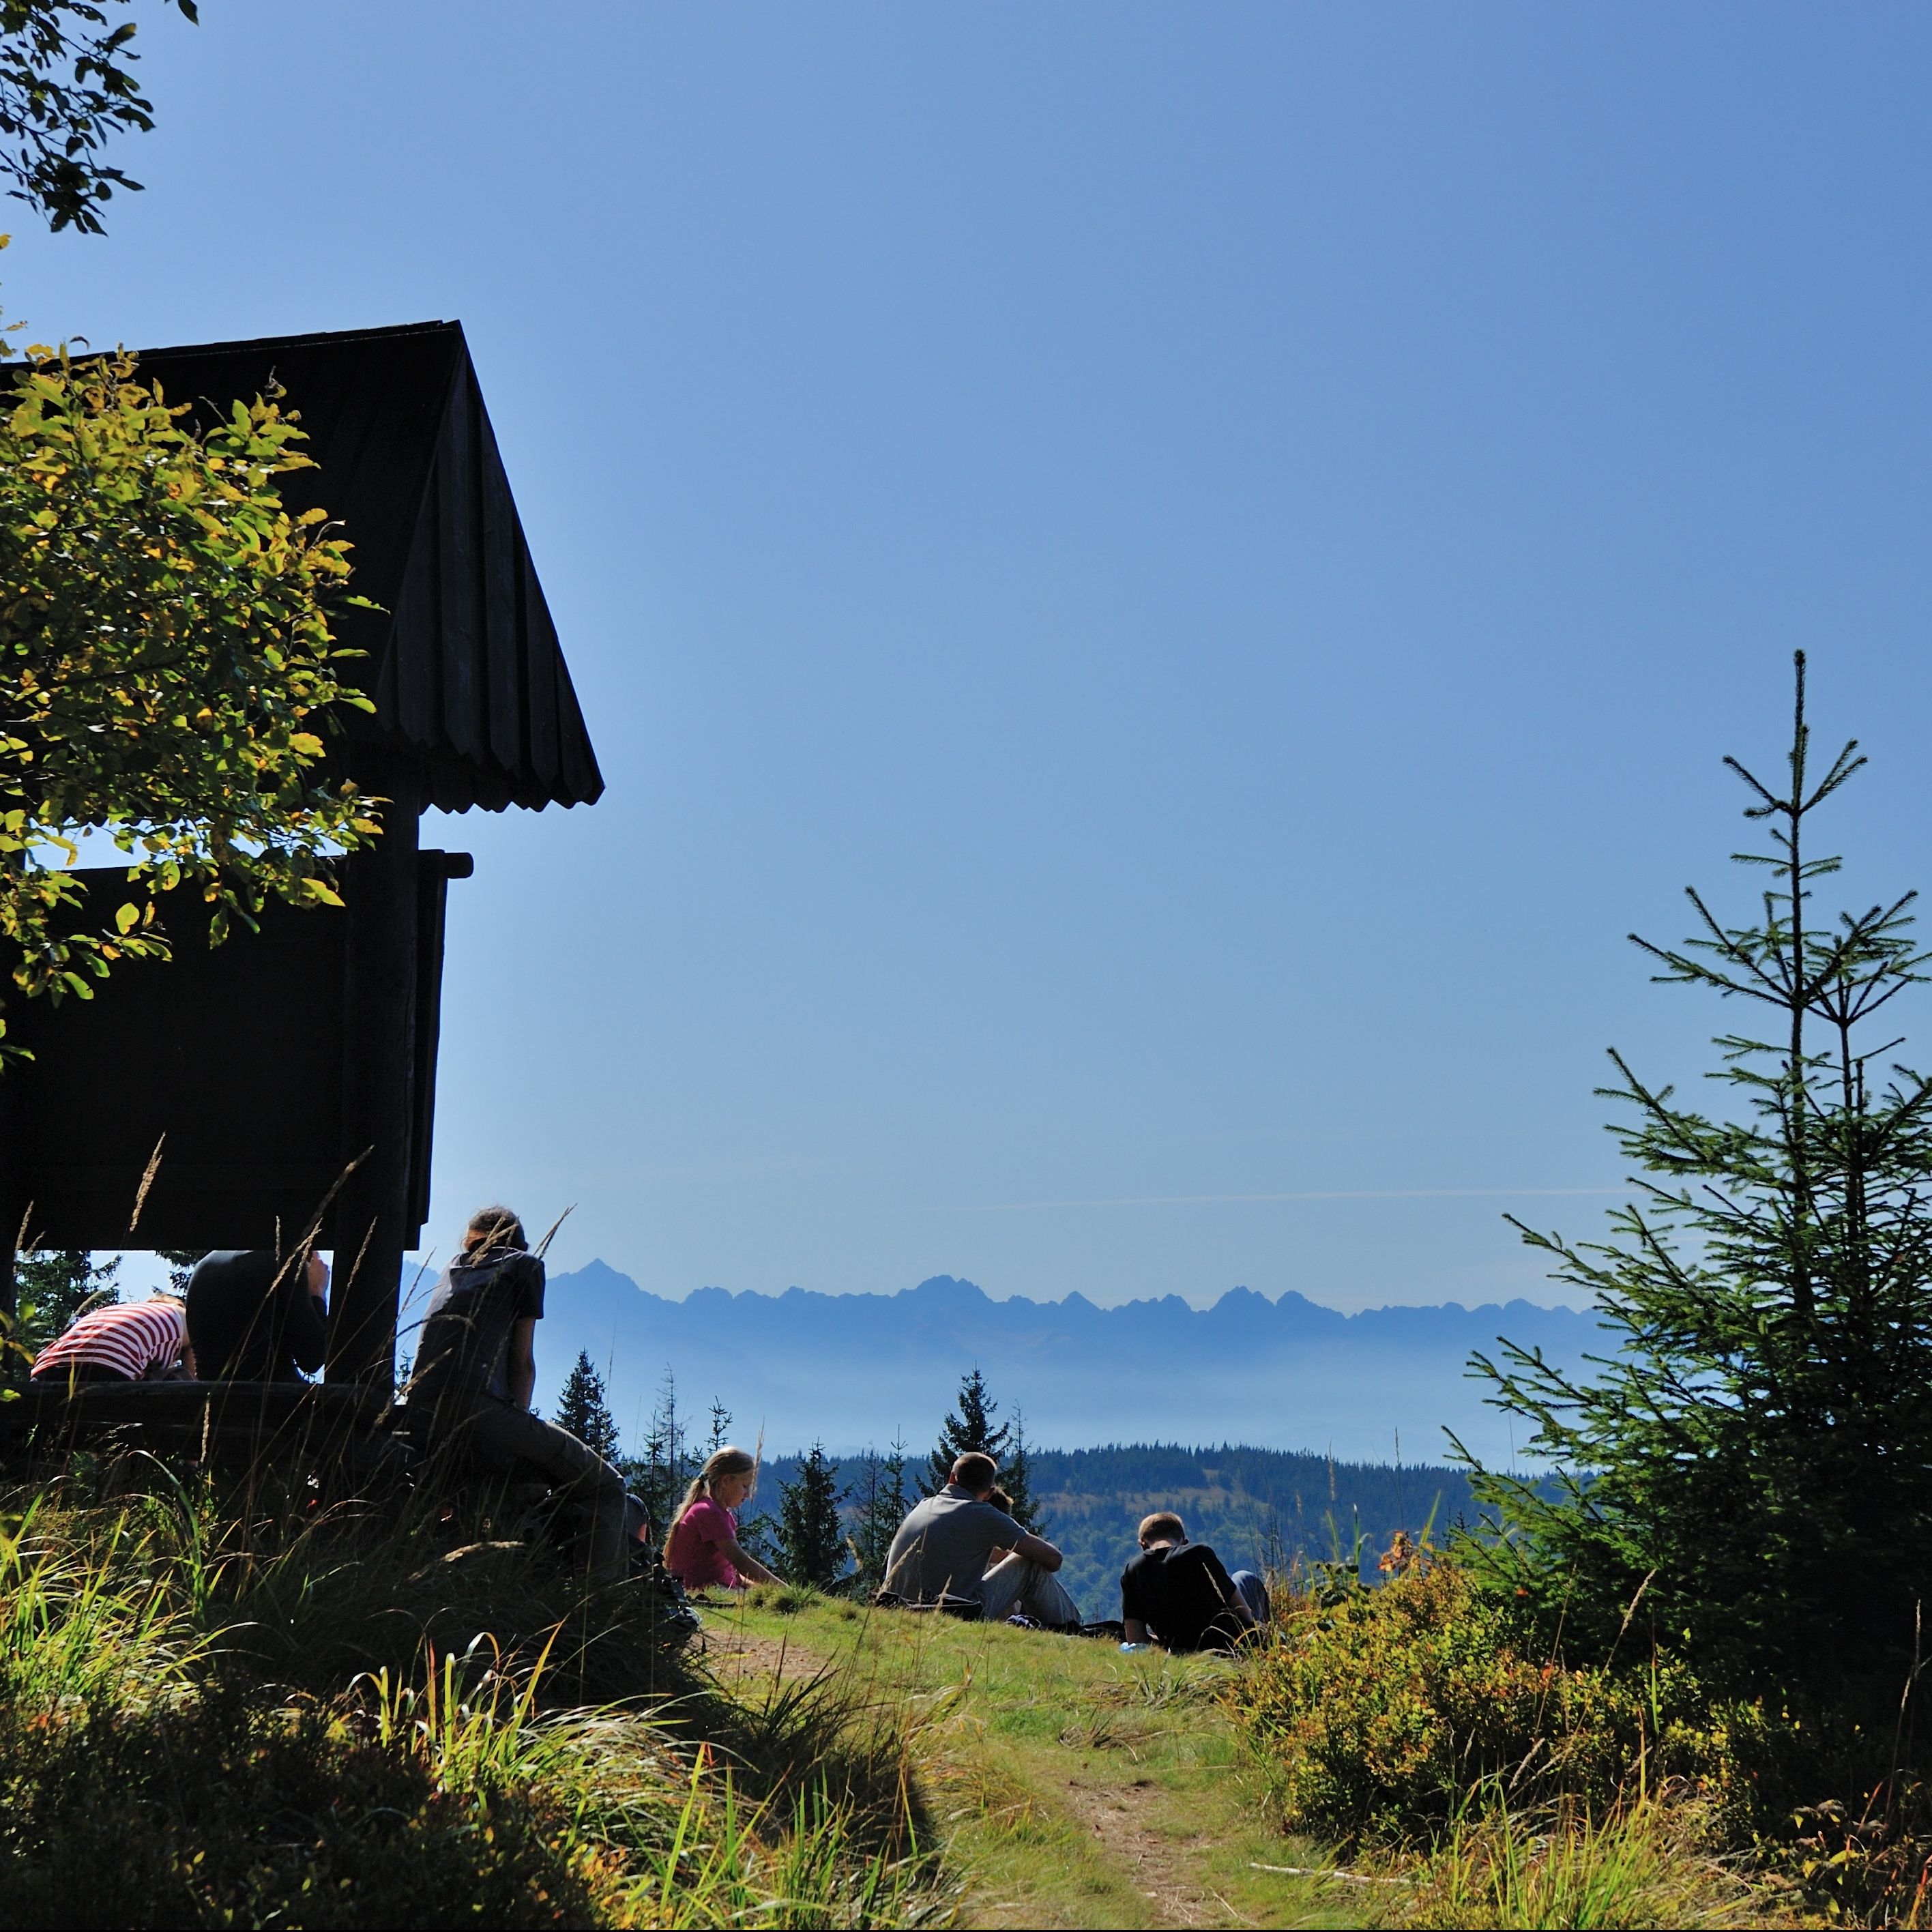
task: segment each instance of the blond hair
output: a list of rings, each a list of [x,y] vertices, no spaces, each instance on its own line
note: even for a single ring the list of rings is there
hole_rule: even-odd
[[[670,1536],[697,1502],[710,1498],[712,1483],[719,1478],[756,1474],[758,1459],[751,1453],[728,1444],[712,1453],[691,1484],[667,1528],[664,1554],[669,1558]]]
[[[1167,1541],[1178,1544],[1187,1540],[1183,1521],[1179,1515],[1169,1510],[1150,1514],[1142,1520],[1138,1530],[1138,1540],[1144,1546],[1151,1542]]]

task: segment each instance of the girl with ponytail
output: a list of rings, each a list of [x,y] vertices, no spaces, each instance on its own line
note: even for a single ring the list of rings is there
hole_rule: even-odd
[[[757,1462],[753,1454],[728,1445],[712,1453],[692,1484],[674,1516],[664,1547],[665,1568],[690,1590],[714,1586],[736,1590],[753,1582],[779,1583],[782,1580],[743,1550],[739,1542],[736,1510],[754,1492]]]

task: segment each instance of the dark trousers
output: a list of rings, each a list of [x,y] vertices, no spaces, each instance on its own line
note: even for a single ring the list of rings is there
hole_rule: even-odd
[[[452,1392],[436,1403],[434,1433],[437,1450],[451,1453],[455,1464],[518,1480],[543,1482],[560,1497],[577,1518],[587,1567],[597,1575],[610,1580],[626,1575],[631,1540],[642,1531],[641,1509],[627,1496],[621,1473],[572,1434],[527,1411],[488,1396],[464,1397]]]

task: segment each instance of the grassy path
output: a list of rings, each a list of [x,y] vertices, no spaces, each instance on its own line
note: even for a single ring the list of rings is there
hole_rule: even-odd
[[[1360,1901],[1338,1895],[1342,1888],[1257,1868],[1319,1863],[1309,1847],[1279,1838],[1264,1822],[1216,1696],[1228,1665],[1216,1660],[1124,1656],[1111,1644],[819,1603],[789,1614],[754,1606],[706,1612],[712,1667],[734,1694],[757,1700],[825,1670],[867,1706],[910,1716],[921,1794],[942,1839],[949,1870],[964,1887],[962,1922],[978,1927],[1293,1927],[1360,1924]]]

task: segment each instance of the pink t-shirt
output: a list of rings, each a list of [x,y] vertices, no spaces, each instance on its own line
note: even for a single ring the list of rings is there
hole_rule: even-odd
[[[701,1496],[685,1514],[670,1533],[666,1568],[689,1589],[716,1585],[736,1588],[742,1580],[718,1546],[723,1541],[736,1541],[737,1528],[735,1515],[710,1498]]]

